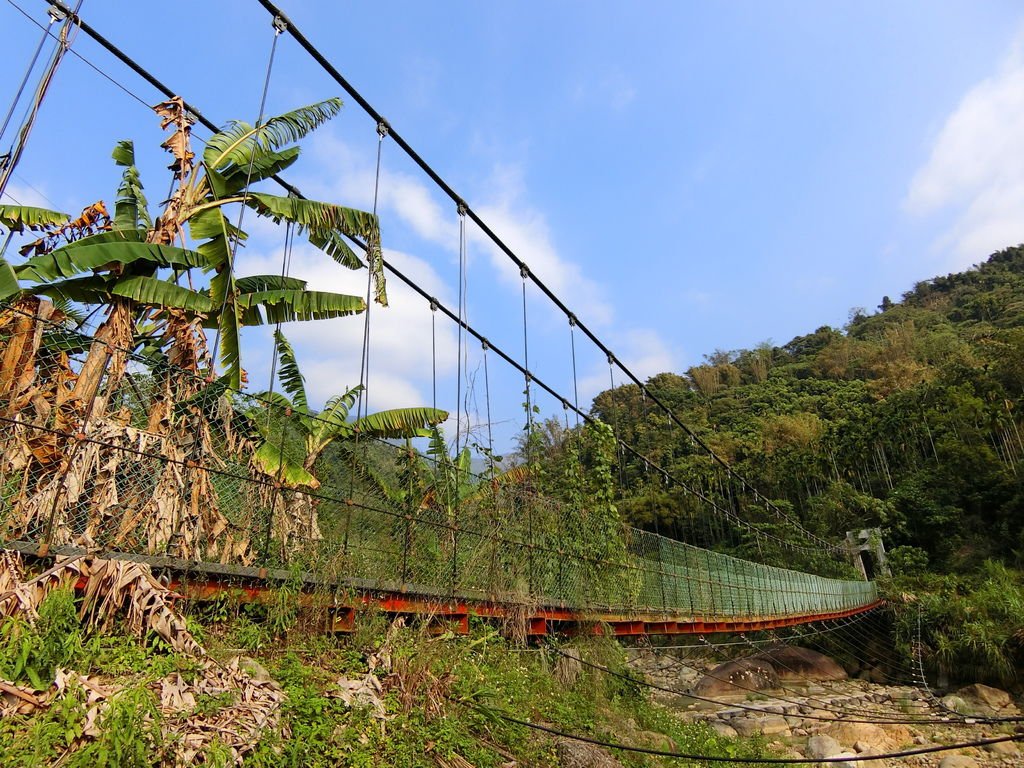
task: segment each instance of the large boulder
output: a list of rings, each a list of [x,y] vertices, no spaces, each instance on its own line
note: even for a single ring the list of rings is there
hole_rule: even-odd
[[[710,697],[755,691],[777,689],[785,682],[798,681],[835,681],[847,679],[847,672],[832,659],[824,655],[808,649],[794,646],[780,646],[747,658],[722,664],[711,670],[695,685],[694,692],[698,695]]]
[[[780,680],[785,681],[799,680],[814,681],[834,681],[847,679],[848,675],[842,666],[829,657],[810,649],[794,646],[781,646],[766,651],[752,658],[766,661],[774,668]]]
[[[844,751],[843,746],[835,739],[827,735],[819,734],[809,738],[805,752],[807,757],[817,760],[833,757],[838,755]]]
[[[774,667],[770,662],[763,659],[750,658],[727,662],[716,667],[706,674],[696,685],[694,691],[697,695],[710,697],[779,688],[780,683],[778,675]]]
[[[977,710],[1001,713],[1012,706],[1012,699],[1010,695],[1002,690],[981,684],[973,684],[957,690],[957,695],[968,703],[976,705]]]

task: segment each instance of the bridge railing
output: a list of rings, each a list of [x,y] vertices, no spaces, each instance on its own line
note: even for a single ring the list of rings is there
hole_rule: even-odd
[[[853,609],[875,601],[872,583],[835,580],[742,560],[625,526],[614,536],[596,535],[599,525],[585,508],[563,504],[534,492],[529,483],[487,479],[441,503],[441,472],[429,466],[419,466],[416,487],[399,480],[411,460],[405,452],[377,445],[361,452],[342,442],[307,469],[316,480],[288,482],[283,466],[303,466],[310,424],[282,399],[233,391],[205,378],[206,371],[174,366],[153,351],[108,350],[128,360],[123,376],[107,373],[95,399],[83,402],[76,394],[83,361],[95,339],[43,316],[31,304],[0,311],[0,543],[51,552],[94,550],[147,558],[158,564],[256,575],[271,570],[294,572],[328,587],[376,586],[426,594],[577,607],[632,614],[656,614],[675,619],[816,615]]]

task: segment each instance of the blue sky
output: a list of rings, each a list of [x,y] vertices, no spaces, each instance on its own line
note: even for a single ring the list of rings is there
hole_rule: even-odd
[[[852,306],[873,309],[883,295],[898,296],[916,281],[981,262],[993,249],[1021,242],[1024,204],[1024,9],[1017,2],[774,2],[346,3],[282,0],[283,9],[328,58],[605,342],[641,376],[684,370],[712,351],[786,340],[824,324],[843,325]],[[216,121],[255,118],[271,37],[270,20],[254,0],[120,4],[84,0],[83,17]],[[24,201],[72,210],[114,194],[118,175],[108,157],[115,140],[133,137],[154,204],[168,184],[155,116],[70,56],[59,72],[10,192]],[[453,205],[390,142],[384,145],[380,208],[385,246],[391,258],[454,308],[457,293],[458,225]],[[392,281],[392,308],[371,314],[370,405],[373,409],[431,401],[430,310]],[[306,142],[303,160],[287,175],[309,195],[366,208],[372,204],[375,135],[373,122],[348,100],[342,115]],[[496,343],[521,356],[522,324],[519,278],[471,226],[468,232],[468,319]],[[320,399],[358,381],[360,321],[349,319],[286,329],[302,355],[311,388]],[[571,396],[570,329],[533,289],[528,297],[531,369]],[[271,113],[341,92],[287,36],[280,41],[270,91]],[[39,33],[6,1],[0,5],[5,110]],[[522,382],[491,359],[494,420],[505,437],[516,429]],[[238,257],[240,273],[279,270],[282,233],[249,218],[254,242]],[[317,286],[362,293],[363,278],[301,249],[294,269]],[[455,330],[438,315],[438,405],[451,408],[455,397]],[[74,48],[151,104],[160,96],[80,34]],[[579,384],[584,405],[608,380],[607,364],[577,336]],[[266,388],[265,334],[250,333],[247,362],[254,388]],[[475,345],[466,352],[476,400],[483,410],[481,357]],[[18,0],[38,20],[45,21],[45,2]],[[544,414],[562,411],[556,403],[541,397]]]

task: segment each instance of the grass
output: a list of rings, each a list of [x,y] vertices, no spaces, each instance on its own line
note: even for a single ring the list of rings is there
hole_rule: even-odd
[[[498,768],[513,760],[524,766],[558,765],[554,739],[504,719],[501,714],[596,738],[692,753],[753,758],[768,754],[762,741],[728,740],[705,727],[688,724],[646,699],[644,690],[634,679],[614,677],[585,666],[572,684],[557,681],[552,671],[558,657],[549,650],[514,646],[489,625],[474,623],[470,636],[430,636],[424,629],[390,624],[380,613],[360,616],[354,633],[337,637],[303,631],[283,602],[265,616],[243,606],[215,604],[188,617],[215,659],[246,649],[285,690],[279,728],[267,730],[242,764],[255,767],[324,766],[443,768],[462,758],[477,768]],[[85,633],[78,624],[73,594],[56,592],[44,601],[36,627],[12,623],[0,646],[0,677],[46,689],[56,667],[76,669],[122,689],[98,712],[98,736],[87,732],[88,706],[85,692],[74,686],[45,711],[0,720],[0,765],[149,766],[171,758],[176,744],[161,728],[163,718],[154,692],[160,679],[175,672],[187,677],[197,669],[195,661],[169,652],[163,645],[120,636]],[[373,664],[382,683],[383,719],[369,707],[349,706],[337,695],[339,678],[363,680]],[[624,653],[613,641],[599,637],[573,643],[584,659],[626,673]],[[233,694],[199,695],[190,716],[205,719],[236,703]],[[230,750],[215,740],[195,762],[212,766],[232,764]],[[616,756],[629,768],[676,765],[669,759],[623,752]]]

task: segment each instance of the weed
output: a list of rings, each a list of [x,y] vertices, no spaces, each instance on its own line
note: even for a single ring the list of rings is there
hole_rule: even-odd
[[[270,634],[262,624],[254,622],[244,614],[239,616],[232,626],[225,640],[234,647],[254,652],[262,650],[270,641]]]
[[[78,618],[73,594],[69,588],[54,589],[44,599],[38,608],[38,619],[32,627],[23,619],[7,618],[0,629],[0,674],[7,679],[18,682],[27,682],[38,690],[48,688],[53,678],[54,669],[64,667],[84,655],[83,635]]]
[[[78,768],[148,768],[159,761],[165,747],[160,727],[160,712],[153,694],[145,687],[126,689],[111,698],[98,723],[99,738],[74,753],[68,765]]]

